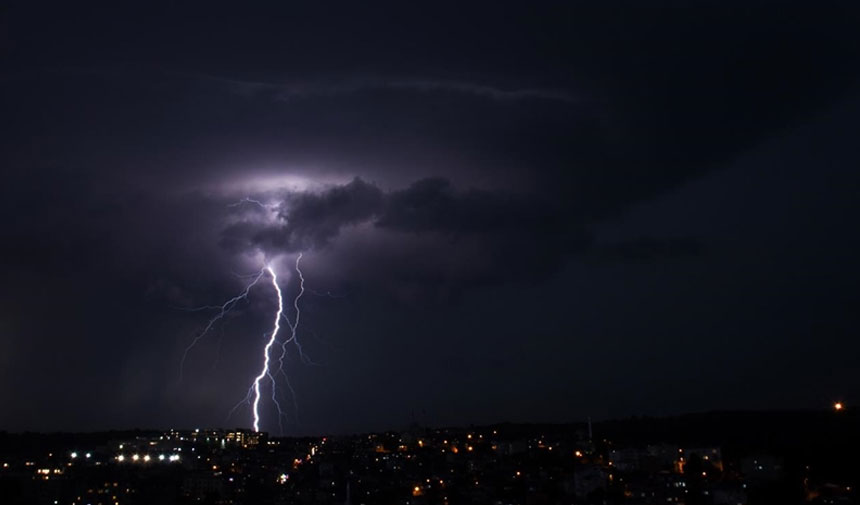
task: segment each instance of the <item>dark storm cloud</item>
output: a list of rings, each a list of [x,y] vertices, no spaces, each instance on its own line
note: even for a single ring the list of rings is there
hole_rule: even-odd
[[[454,236],[465,233],[489,233],[501,230],[523,233],[532,233],[548,230],[563,233],[565,223],[560,215],[560,210],[541,200],[538,195],[520,195],[474,189],[458,192],[449,180],[441,178],[427,178],[412,184],[406,189],[390,193],[383,213],[376,222],[377,226],[405,232],[437,232]]]
[[[633,239],[614,243],[597,245],[591,252],[591,257],[599,260],[612,261],[640,261],[667,260],[689,258],[695,258],[705,253],[704,245],[701,241],[691,237],[669,238],[664,238],[648,236],[644,236]]]
[[[299,100],[319,96],[347,95],[370,91],[396,90],[429,93],[448,93],[470,95],[481,98],[500,101],[545,100],[566,103],[577,103],[576,97],[563,90],[535,88],[519,88],[505,89],[495,86],[466,81],[392,78],[369,78],[340,80],[340,82],[314,82],[298,84],[257,81],[247,81],[203,74],[186,74],[171,72],[185,78],[202,80],[222,85],[228,90],[244,97],[266,96],[283,101]]]
[[[534,414],[533,420],[562,420],[605,412],[628,415],[653,398],[696,396],[696,381],[658,380],[641,396],[642,379],[690,362],[697,371],[725,367],[697,336],[706,326],[717,340],[735,334],[732,363],[743,367],[750,341],[801,359],[803,320],[791,325],[796,341],[783,343],[780,307],[804,307],[810,321],[828,320],[827,335],[849,335],[846,298],[823,283],[829,267],[848,280],[856,278],[856,243],[841,245],[839,263],[828,262],[820,244],[850,235],[849,212],[823,213],[813,222],[798,214],[791,225],[818,229],[817,241],[772,225],[792,202],[776,202],[783,176],[771,173],[750,190],[746,174],[762,170],[761,160],[734,171],[725,185],[711,178],[806,122],[827,124],[832,110],[857,91],[860,74],[856,5],[833,0],[806,5],[755,0],[743,2],[663,1],[531,3],[502,2],[297,5],[293,3],[144,6],[14,3],[0,15],[0,91],[3,233],[0,326],[4,332],[4,378],[31,376],[32,381],[0,392],[1,404],[33,407],[0,413],[0,430],[213,424],[243,395],[259,349],[247,347],[269,322],[271,300],[263,286],[220,334],[235,363],[207,377],[210,363],[198,362],[198,382],[177,391],[172,382],[177,360],[201,319],[172,307],[217,303],[235,295],[240,275],[258,269],[257,249],[273,255],[304,250],[309,289],[347,294],[340,298],[306,296],[306,327],[338,342],[350,357],[325,370],[296,368],[296,385],[311,420],[299,431],[318,432],[393,427],[420,397],[442,420],[460,424]],[[789,157],[776,152],[770,162],[778,168],[804,158],[804,174],[830,168],[833,180],[844,180],[847,140],[817,152],[813,133],[785,142],[799,151]],[[603,241],[605,227],[699,184],[692,197]],[[628,395],[622,403],[593,379],[609,370]],[[699,216],[681,230],[648,230],[648,224],[681,221],[698,205]],[[273,213],[236,200],[274,195],[279,205]],[[314,186],[305,190],[253,181],[281,176]],[[854,131],[857,108],[823,135]],[[835,192],[824,184],[797,184],[797,203],[808,186],[824,196]],[[345,405],[366,418],[361,426],[337,409]],[[393,305],[390,300],[439,300],[436,304]],[[791,287],[792,276],[806,273],[808,288]],[[813,299],[807,293],[828,293],[830,308]],[[594,389],[588,401],[571,402],[584,388]],[[784,248],[770,234],[798,237]],[[670,412],[696,407],[693,401],[665,407]],[[447,368],[453,354],[464,363],[458,371]],[[734,225],[719,226],[735,209]],[[583,357],[573,371],[570,356]],[[284,271],[284,288],[295,289]]]
[[[229,249],[239,251],[251,247],[258,247],[269,252],[293,252],[311,248],[325,247],[332,239],[338,235],[343,227],[364,222],[378,213],[382,207],[384,199],[383,193],[379,188],[356,177],[351,183],[327,189],[321,193],[307,192],[291,193],[286,196],[286,200],[278,204],[277,219],[275,223],[242,220],[224,229],[221,243]]]
[[[446,179],[437,177],[419,180],[404,189],[384,192],[376,186],[357,178],[349,183],[328,188],[319,192],[307,191],[286,194],[277,206],[276,217],[270,221],[262,219],[258,208],[253,212],[237,211],[239,220],[223,230],[221,244],[233,252],[264,251],[270,256],[338,246],[336,240],[344,229],[367,223],[371,226],[360,232],[369,235],[388,231],[391,240],[380,243],[378,247],[409,249],[414,242],[422,243],[427,255],[444,254],[448,260],[442,264],[425,263],[418,268],[407,258],[398,258],[399,266],[388,261],[376,276],[377,280],[409,270],[409,276],[423,279],[434,289],[432,279],[440,279],[440,269],[451,269],[451,262],[463,264],[459,269],[467,273],[444,280],[449,283],[463,282],[457,289],[465,288],[479,277],[481,284],[514,279],[508,269],[500,267],[526,255],[524,260],[540,256],[540,261],[524,261],[516,276],[522,277],[541,272],[541,277],[559,266],[569,254],[581,252],[589,243],[589,236],[582,222],[538,194],[522,194],[474,189],[458,190]],[[442,242],[434,253],[432,242]]]
[[[249,9],[236,12],[214,4],[203,18],[194,9],[176,8],[135,13],[136,36],[109,38],[131,13],[119,8],[90,14],[73,9],[16,36],[11,70],[23,72],[96,63],[128,73],[137,83],[100,83],[78,96],[65,93],[75,85],[54,74],[51,87],[31,86],[51,106],[51,95],[69,103],[98,102],[81,113],[92,114],[90,124],[108,124],[104,132],[139,148],[141,157],[209,157],[235,164],[286,158],[362,167],[355,172],[383,182],[414,166],[401,185],[438,170],[466,172],[464,179],[520,177],[559,193],[573,194],[592,215],[610,215],[631,200],[653,197],[709,170],[793,121],[802,119],[851,89],[857,82],[854,12],[828,1],[811,10],[784,5],[776,12],[770,2],[745,2],[740,13],[729,5],[695,1],[681,8],[669,2],[635,2],[607,5],[585,2],[527,7],[504,3],[461,6],[454,16],[446,7],[344,6],[337,16],[309,7]],[[194,178],[214,173],[214,164],[192,159],[182,171],[166,170],[157,176]],[[175,82],[212,74],[240,97],[228,98],[210,86]],[[61,52],[46,49],[52,29],[67,43]],[[421,166],[415,163],[415,148],[438,157]],[[67,124],[88,120],[61,112],[49,116]],[[278,104],[281,92],[293,98]],[[22,52],[39,58],[13,58]],[[159,77],[174,72],[173,81]],[[380,27],[379,19],[395,20]],[[177,20],[164,27],[162,19]]]

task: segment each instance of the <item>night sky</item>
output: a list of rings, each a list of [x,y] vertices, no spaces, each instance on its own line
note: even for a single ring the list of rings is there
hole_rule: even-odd
[[[151,6],[82,6],[77,2],[6,2],[0,6],[0,206],[3,218],[0,267],[0,430],[95,430],[117,428],[251,426],[247,406],[226,419],[256,376],[277,303],[271,284],[261,282],[189,352],[180,381],[182,353],[215,313],[188,308],[219,304],[238,294],[267,261],[276,268],[289,301],[299,290],[293,264],[300,251],[306,286],[298,335],[311,364],[291,352],[286,363],[299,411],[284,393],[286,434],[340,433],[405,427],[410,423],[457,425],[510,421],[559,422],[724,409],[826,408],[832,401],[860,402],[858,197],[860,193],[860,11],[855,2],[591,1],[554,3],[325,3],[315,8],[288,2]],[[280,431],[270,403],[264,404],[263,428]]]

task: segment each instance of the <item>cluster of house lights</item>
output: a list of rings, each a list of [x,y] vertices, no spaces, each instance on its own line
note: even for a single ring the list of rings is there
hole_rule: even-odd
[[[149,463],[153,458],[148,454],[142,455],[138,454],[134,454],[128,457],[123,454],[118,454],[115,459],[119,462],[124,462],[128,460],[135,463],[140,462]],[[161,454],[157,456],[157,460],[163,462],[163,461],[176,462],[180,460],[180,455],[176,454],[164,455],[166,454]]]

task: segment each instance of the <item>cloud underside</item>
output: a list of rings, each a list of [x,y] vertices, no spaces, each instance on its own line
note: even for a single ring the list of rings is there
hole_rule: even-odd
[[[594,248],[592,233],[586,223],[567,208],[540,195],[473,189],[459,190],[445,178],[420,179],[404,189],[387,192],[358,177],[349,182],[318,192],[293,192],[282,196],[272,211],[255,208],[251,214],[239,212],[236,220],[222,231],[221,245],[232,252],[262,251],[269,257],[313,250],[340,257],[342,262],[354,264],[356,270],[385,271],[378,279],[387,277],[400,287],[404,284],[427,287],[442,284],[462,288],[472,285],[540,279],[557,270],[569,258],[589,251],[607,261],[648,260],[698,255],[700,247],[693,239],[665,242],[656,238],[646,238],[633,242]],[[270,211],[269,219],[258,219]],[[356,235],[371,237],[361,241]]]

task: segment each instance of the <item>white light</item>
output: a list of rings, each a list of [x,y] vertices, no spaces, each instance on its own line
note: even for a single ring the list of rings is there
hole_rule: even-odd
[[[298,192],[319,191],[330,185],[341,185],[349,182],[349,177],[327,175],[323,176],[317,175],[312,179],[307,176],[296,174],[285,175],[281,170],[276,173],[272,172],[260,172],[256,175],[249,178],[247,174],[243,176],[241,180],[227,180],[215,185],[215,189],[219,189],[223,192],[233,194],[240,194],[274,192]]]
[[[254,399],[252,403],[253,423],[253,428],[255,432],[259,432],[259,405],[261,397],[261,382],[263,378],[270,374],[269,368],[270,358],[269,352],[274,343],[277,341],[277,337],[280,327],[280,323],[283,312],[283,299],[281,290],[277,282],[277,277],[273,268],[269,265],[264,268],[270,274],[273,286],[277,294],[278,304],[278,310],[275,316],[274,327],[269,339],[264,348],[263,353],[263,367],[259,374],[254,380],[252,388],[254,392]],[[296,260],[301,259],[301,252]]]
[[[123,462],[125,460],[125,456],[123,455],[120,455],[116,457],[119,462]]]
[[[161,461],[165,460],[165,456],[164,454],[160,454],[158,457],[159,461]]]
[[[134,461],[138,461],[140,458],[141,457],[137,454],[135,454],[132,456],[132,460]]]
[[[145,462],[149,462],[151,459],[152,458],[148,455],[145,455],[143,458]]]
[[[72,452],[70,455],[72,459],[74,459],[78,457],[78,456],[77,452]]]
[[[90,454],[89,452],[85,454],[85,458],[89,459],[90,457],[91,459],[91,452]]]

